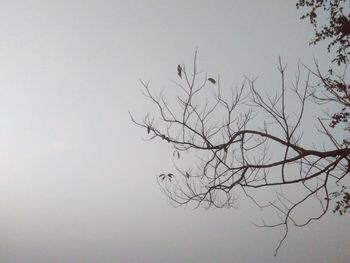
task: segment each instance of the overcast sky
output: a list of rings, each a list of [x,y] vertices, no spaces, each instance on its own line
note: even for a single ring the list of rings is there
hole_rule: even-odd
[[[199,48],[199,67],[215,75],[219,74],[227,89],[240,84],[245,76],[259,76],[259,85],[273,90],[278,79],[276,68],[279,54],[288,64],[288,71],[293,74],[298,59],[309,65],[315,57],[327,67],[329,59],[324,44],[310,47],[307,43],[313,34],[311,26],[305,21],[300,21],[294,1],[285,0],[225,1],[160,1],[50,0],[34,1],[0,0],[0,186],[0,263],[27,263],[168,262],[307,262],[312,263],[349,262],[349,218],[329,214],[318,222],[301,229],[292,229],[278,256],[273,258],[274,250],[281,235],[278,230],[256,228],[252,223],[260,216],[242,205],[237,209],[212,210],[173,208],[157,186],[156,175],[166,171],[172,171],[172,150],[166,145],[143,141],[146,132],[134,126],[129,119],[128,109],[141,118],[151,108],[140,92],[141,87],[139,79],[150,80],[155,90],[166,88],[176,77],[177,63],[192,63],[194,51]]]

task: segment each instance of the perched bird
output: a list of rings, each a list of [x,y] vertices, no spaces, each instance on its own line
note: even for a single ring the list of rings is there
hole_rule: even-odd
[[[182,77],[182,68],[180,64],[179,64],[177,68],[178,75],[181,79]]]

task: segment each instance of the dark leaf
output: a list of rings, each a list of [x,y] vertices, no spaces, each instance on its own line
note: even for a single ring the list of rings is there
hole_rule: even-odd
[[[212,84],[216,84],[216,83],[215,79],[211,78],[208,78],[208,82],[209,80]]]
[[[181,79],[182,77],[182,68],[180,64],[179,64],[177,68],[178,75]]]

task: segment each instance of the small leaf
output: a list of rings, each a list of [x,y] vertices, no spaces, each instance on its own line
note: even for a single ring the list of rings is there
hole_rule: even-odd
[[[212,84],[216,84],[216,83],[215,79],[211,78],[208,78],[208,82],[209,80]]]
[[[186,172],[186,177],[189,178],[190,176],[188,172]]]
[[[149,134],[151,129],[150,126],[147,126],[147,133]]]
[[[178,75],[181,79],[182,77],[182,68],[180,64],[179,64],[177,68]]]

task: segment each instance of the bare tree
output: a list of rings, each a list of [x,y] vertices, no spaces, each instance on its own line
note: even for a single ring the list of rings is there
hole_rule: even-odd
[[[280,76],[280,85],[274,94],[266,94],[258,88],[256,79],[248,78],[228,96],[222,88],[219,76],[215,78],[199,71],[197,67],[197,51],[195,54],[193,66],[189,70],[183,63],[177,66],[178,81],[173,84],[179,91],[171,98],[162,93],[158,95],[151,92],[149,83],[141,81],[145,96],[156,106],[157,114],[147,114],[140,122],[130,115],[133,122],[147,131],[150,140],[160,139],[172,146],[174,156],[180,159],[191,158],[196,160],[192,167],[175,166],[177,173],[165,173],[158,176],[158,181],[162,189],[175,206],[188,205],[219,208],[236,206],[239,196],[248,198],[260,209],[278,215],[268,223],[262,222],[259,226],[281,228],[283,234],[276,248],[276,254],[287,236],[290,226],[302,227],[324,216],[329,209],[331,200],[336,199],[336,205],[333,211],[342,214],[350,211],[350,201],[348,189],[350,169],[350,140],[349,136],[350,88],[347,72],[349,62],[348,53],[350,29],[348,33],[349,16],[340,5],[344,0],[330,1],[332,5],[327,9],[328,1],[298,0],[297,8],[308,7],[312,9],[305,15],[315,27],[316,35],[315,43],[327,37],[334,40],[329,47],[338,46],[337,54],[334,60],[340,68],[322,72],[317,62],[313,68],[297,65],[296,75],[292,83],[286,83],[286,65],[279,59],[277,68]],[[327,102],[340,109],[337,113],[326,116],[314,116],[318,124],[312,134],[318,134],[315,144],[303,136],[304,132],[309,130],[305,116],[307,107],[322,107]],[[316,17],[317,11],[321,6],[332,13],[331,21],[328,28],[317,31]],[[338,3],[339,11],[333,6],[334,2]]]
[[[178,174],[159,175],[159,182],[164,192],[175,205],[186,205],[192,203],[197,207],[202,206],[208,208],[213,206],[218,208],[235,206],[238,195],[243,194],[261,209],[272,209],[279,214],[278,222],[270,224],[262,224],[266,227],[280,227],[285,231],[275,253],[287,236],[289,225],[302,226],[320,218],[327,212],[331,198],[329,188],[335,185],[341,185],[349,174],[350,164],[350,144],[338,142],[322,119],[318,119],[320,126],[318,133],[334,145],[328,149],[323,146],[308,148],[304,146],[302,126],[306,105],[313,102],[316,95],[314,86],[310,84],[311,71],[307,71],[306,79],[302,82],[300,68],[290,90],[286,88],[286,67],[279,58],[278,68],[281,78],[279,91],[272,96],[263,95],[256,86],[256,80],[246,78],[240,87],[232,91],[232,96],[229,101],[222,94],[220,79],[209,78],[206,74],[198,72],[195,55],[193,68],[190,73],[185,66],[180,64],[182,81],[175,83],[181,93],[173,99],[166,98],[163,94],[155,95],[150,91],[149,83],[142,82],[146,96],[158,109],[158,118],[149,114],[140,122],[131,117],[133,122],[147,131],[151,139],[161,139],[170,144],[176,156],[193,154],[199,160],[189,171],[177,167]],[[298,212],[302,207],[316,200],[319,208],[301,219]],[[263,203],[260,198],[264,189],[270,193],[274,192],[274,197]],[[288,105],[287,98],[294,97],[298,104]],[[211,98],[205,97],[208,87],[212,93]],[[293,194],[286,194],[292,190]],[[316,97],[321,100],[326,98]]]

